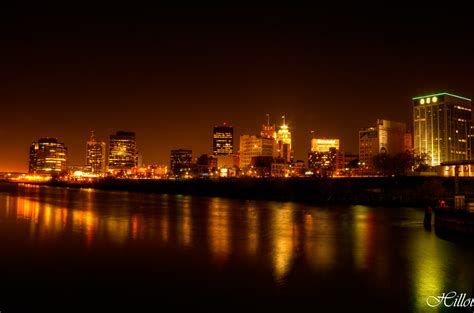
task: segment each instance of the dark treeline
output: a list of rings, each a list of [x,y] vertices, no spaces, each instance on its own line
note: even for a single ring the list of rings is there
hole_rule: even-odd
[[[107,179],[92,183],[75,184],[59,182],[49,183],[55,186],[91,187],[97,189],[155,193],[164,194],[182,194],[202,196],[221,197],[256,200],[290,201],[323,204],[330,203],[380,205],[392,205],[396,206],[405,205],[420,206],[433,205],[441,198],[449,199],[453,196],[454,178],[428,177],[366,177],[368,178],[312,179],[230,179],[205,180],[201,179],[179,180],[141,180]],[[474,199],[474,179],[466,178],[460,178],[460,191],[466,195],[467,199]]]

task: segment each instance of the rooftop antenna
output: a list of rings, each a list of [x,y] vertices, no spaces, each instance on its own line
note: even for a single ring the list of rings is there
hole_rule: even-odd
[[[311,132],[313,140],[315,137],[314,132],[315,134],[314,130],[309,131]]]
[[[90,136],[89,140],[92,141],[96,140],[95,139],[94,132],[94,130],[91,130],[90,132]]]
[[[269,127],[270,123],[270,114],[267,113],[266,115],[267,119],[267,124]]]
[[[285,123],[285,115],[283,115],[282,118],[283,126],[287,125]]]

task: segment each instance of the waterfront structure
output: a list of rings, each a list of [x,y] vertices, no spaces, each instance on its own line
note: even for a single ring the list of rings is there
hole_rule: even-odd
[[[94,132],[91,130],[91,134],[87,142],[86,153],[86,166],[89,171],[96,174],[101,174],[105,173],[106,167],[106,146],[105,142],[98,141],[95,139]]]
[[[56,138],[44,137],[46,138],[39,138],[38,142],[33,142],[30,147],[29,174],[48,174],[55,175],[64,174],[67,170],[67,149],[64,143],[60,143]]]
[[[138,158],[137,150],[136,145],[136,137],[134,132],[119,131],[114,135],[110,135],[109,145],[108,170],[114,172],[131,172],[132,169],[137,166]]]
[[[372,161],[374,156],[380,153],[385,153],[393,155],[405,152],[405,144],[406,124],[382,119],[378,119],[375,126],[360,129],[359,134],[359,159],[360,163],[365,165],[368,171],[373,170]]]
[[[170,166],[171,174],[178,177],[185,177],[191,175],[192,167],[192,150],[186,149],[177,149],[171,150],[170,159]]]
[[[278,157],[286,163],[291,163],[293,160],[293,155],[292,144],[291,133],[287,124],[286,125],[285,116],[282,116],[282,124],[277,132],[277,136],[276,140],[278,149]]]
[[[215,126],[213,130],[213,151],[214,155],[228,155],[233,153],[233,126],[228,126],[225,122],[222,126]]]
[[[141,178],[158,179],[165,178],[168,172],[168,166],[164,165],[154,164],[146,165],[142,164],[137,167],[136,170],[134,168],[134,173],[137,178]]]
[[[240,138],[240,168],[244,169],[250,166],[252,161],[252,158],[261,156],[268,157],[273,157],[274,139],[267,137],[251,135],[241,135]]]
[[[457,95],[444,92],[413,98],[414,148],[414,153],[425,153],[429,155],[429,165],[436,166],[445,162],[449,162],[467,160],[470,158],[470,134],[472,123],[472,114],[471,99]]]
[[[256,156],[251,158],[251,168],[247,173],[248,176],[261,177],[270,177],[271,175],[272,163],[274,162],[274,158],[271,156]]]
[[[440,165],[435,167],[439,176],[455,177],[456,175],[460,177],[474,177],[474,160],[463,160],[461,161],[449,161],[441,163]]]

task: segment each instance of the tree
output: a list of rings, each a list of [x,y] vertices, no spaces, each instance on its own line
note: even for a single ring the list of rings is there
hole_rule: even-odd
[[[394,175],[399,176],[407,175],[407,174],[413,167],[414,162],[413,157],[410,153],[400,153],[392,156],[386,153],[379,153],[373,157],[372,161],[374,168],[384,176],[390,176]]]
[[[384,176],[390,176],[392,175],[393,167],[393,160],[388,154],[384,153],[379,153],[372,158],[372,163],[374,168]]]
[[[431,156],[427,153],[417,153],[419,154],[414,154],[413,159],[413,170],[417,172],[420,172],[427,171],[430,167],[428,163],[428,162],[431,158]]]

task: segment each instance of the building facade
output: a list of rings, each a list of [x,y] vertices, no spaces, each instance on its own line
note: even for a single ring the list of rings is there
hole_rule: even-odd
[[[182,177],[186,176],[191,175],[192,167],[192,150],[186,149],[177,149],[171,150],[170,159],[170,168],[172,176]]]
[[[337,169],[338,161],[337,163],[338,157],[338,151],[335,147],[331,147],[326,151],[313,151],[308,154],[308,166],[309,170],[313,172],[314,175],[319,176],[333,176]]]
[[[244,169],[250,166],[252,162],[252,158],[261,156],[268,157],[273,157],[274,139],[270,138],[251,135],[241,135],[240,138],[240,168]]]
[[[30,147],[29,173],[36,174],[46,174],[57,175],[66,173],[67,169],[67,150],[66,146],[55,138],[40,138],[37,142],[33,142]]]
[[[338,170],[342,170],[344,164],[343,155],[340,149],[340,139],[312,138],[311,143],[311,149],[308,155],[308,167],[315,175],[326,176],[331,176]]]
[[[108,164],[108,171],[123,171],[128,172],[137,166],[138,158],[137,159],[136,137],[134,132],[119,131],[114,135],[110,135],[109,145]]]
[[[373,169],[372,160],[374,156],[380,153],[386,153],[392,155],[406,152],[405,147],[406,124],[382,119],[378,119],[376,125],[373,127],[368,127],[364,128],[359,131],[359,160],[361,164],[367,167],[369,171]]]
[[[444,92],[430,95],[414,97],[413,102],[414,136],[414,153],[425,153],[429,155],[430,165],[435,166],[445,162],[468,160],[470,157],[470,134],[472,122],[472,114],[471,99],[464,97]]]
[[[96,174],[101,174],[105,173],[106,169],[106,146],[105,142],[97,141],[95,138],[93,130],[87,142],[86,153],[86,166],[89,171]]]
[[[228,126],[225,122],[223,126],[218,126],[214,127],[213,132],[213,151],[214,155],[228,155],[233,153],[233,126]]]

